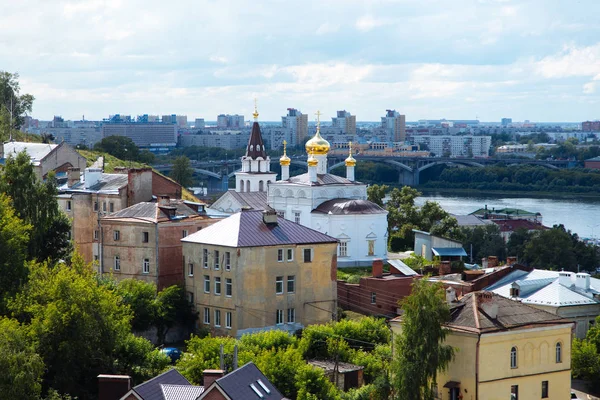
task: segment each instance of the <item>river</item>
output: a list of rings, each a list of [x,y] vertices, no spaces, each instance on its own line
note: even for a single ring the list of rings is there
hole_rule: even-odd
[[[581,200],[567,199],[532,198],[480,196],[458,196],[434,194],[426,194],[416,199],[416,204],[421,205],[427,200],[438,202],[443,208],[450,213],[462,215],[468,214],[487,205],[489,209],[506,207],[523,209],[528,211],[541,213],[543,218],[543,224],[550,227],[556,224],[562,224],[568,229],[577,234],[582,238],[600,238],[600,199],[585,199]]]

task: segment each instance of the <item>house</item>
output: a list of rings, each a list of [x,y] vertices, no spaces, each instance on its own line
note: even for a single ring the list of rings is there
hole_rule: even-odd
[[[434,257],[439,257],[443,261],[449,261],[460,260],[463,256],[467,256],[467,254],[463,247],[462,243],[458,241],[437,236],[428,232],[412,229],[415,234],[414,245],[414,251],[415,255],[421,256],[430,261],[434,259]]]
[[[18,153],[25,151],[30,158],[36,175],[40,180],[45,179],[48,173],[52,171],[56,172],[57,174],[66,173],[69,168],[79,168],[81,169],[86,167],[86,159],[70,146],[64,142],[57,144],[18,142],[11,141],[3,144],[2,160],[12,156],[16,157]]]
[[[162,195],[157,201],[138,203],[100,218],[100,252],[102,256],[100,263],[100,271],[111,273],[116,280],[133,278],[156,283],[159,290],[175,284],[184,285],[182,246],[180,239],[206,227],[219,220],[208,217],[204,210],[205,204],[173,199]]]
[[[277,216],[275,210],[265,211],[248,210],[233,215],[182,239],[184,262],[186,266],[185,288],[189,298],[200,314],[200,322],[215,334],[236,336],[264,329],[281,329],[293,332],[309,324],[326,323],[334,317],[337,309],[336,280],[337,265],[336,261],[337,239]]]
[[[361,277],[359,283],[355,284],[346,282],[341,280],[337,280],[337,287],[338,303],[341,308],[357,312],[363,314],[390,317],[394,317],[398,315],[398,301],[410,294],[413,281],[421,276],[411,269],[399,260],[388,260],[390,267],[390,273],[383,273],[383,260],[375,260],[372,265],[372,276]]]
[[[175,369],[171,369],[153,378],[134,387],[131,387],[131,379],[129,376],[117,375],[98,375],[98,400],[196,400],[204,391],[204,386],[194,386],[182,375]]]
[[[471,214],[467,215],[461,215],[451,214],[451,216],[455,218],[459,227],[475,228],[476,227],[484,227],[487,225],[493,224],[492,220],[483,219]]]
[[[530,233],[537,231],[545,230],[550,229],[540,223],[535,222],[527,219],[495,219],[491,220],[499,227],[501,237],[503,238],[505,242],[508,242],[509,238],[515,231],[523,229]]]
[[[558,317],[567,318],[575,323],[575,335],[579,338],[584,338],[588,330],[594,323],[596,316],[600,315],[600,279],[592,278],[588,273],[577,273],[565,271],[552,271],[533,269],[529,271],[521,270],[515,270],[495,283],[488,286],[484,289],[504,297],[513,299],[536,308],[546,311]]]
[[[510,399],[518,400],[541,399],[559,400],[569,398],[571,383],[571,336],[572,322],[531,306],[488,292],[472,292],[451,304],[451,319],[445,326],[450,330],[444,343],[456,349],[455,356],[446,370],[437,374],[437,400],[473,399],[479,400]],[[393,335],[401,333],[401,316],[390,322]]]
[[[347,391],[352,388],[358,388],[364,385],[364,379],[363,374],[364,366],[361,366],[343,362],[339,362],[320,360],[310,360],[308,363],[323,370],[330,381],[335,384],[338,389],[346,392]]]
[[[591,158],[584,161],[584,167],[587,169],[600,169],[600,156],[592,158]]]
[[[245,192],[237,191],[233,189],[230,189],[209,207],[212,209],[226,213],[231,214],[245,210],[264,210],[268,208],[267,201],[267,193],[263,191]]]
[[[210,381],[204,380],[204,392],[199,396],[197,400],[284,400],[284,397],[262,373],[252,361],[224,376]]]
[[[494,209],[496,208],[489,209],[487,205],[485,205],[484,208],[480,208],[469,215],[473,215],[483,219],[492,219],[490,220],[499,219],[503,220],[510,219],[525,219],[537,223],[542,224],[542,215],[538,212],[532,212],[520,209],[512,208],[502,208]]]

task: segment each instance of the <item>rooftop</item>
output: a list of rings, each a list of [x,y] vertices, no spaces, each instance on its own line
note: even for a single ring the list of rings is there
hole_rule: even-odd
[[[102,173],[97,183],[87,188],[85,188],[83,180],[69,187],[66,183],[59,187],[58,190],[61,193],[79,192],[80,193],[95,193],[97,192],[103,194],[118,194],[119,190],[127,186],[128,184],[128,174],[116,174]]]
[[[387,211],[382,208],[379,205],[367,200],[342,199],[334,199],[326,201],[322,203],[311,212],[318,213],[337,215],[364,214],[387,214]]]
[[[231,188],[228,192],[243,206],[248,207],[255,210],[263,210],[267,209],[267,192],[237,192]]]
[[[230,247],[253,247],[298,244],[336,243],[336,239],[312,229],[277,216],[277,223],[268,224],[263,221],[263,211],[250,210],[237,213],[208,227],[186,237],[181,241],[185,242],[216,245]]]
[[[291,183],[310,186],[338,185],[365,185],[362,183],[348,180],[348,179],[343,177],[327,173],[328,174],[317,174],[317,182],[311,182],[308,172],[303,174],[291,177],[286,181],[279,181],[271,183],[271,185],[275,185],[283,183]]]
[[[487,205],[483,208],[481,208],[471,213],[470,215],[483,215],[487,214],[500,215],[504,215],[512,217],[516,217],[520,216],[525,217],[530,217],[541,216],[540,212],[532,212],[520,209],[514,208],[488,208]]]
[[[39,165],[41,160],[54,150],[54,149],[60,145],[54,144],[37,143],[19,142],[15,142],[11,141],[4,144],[4,156],[5,158],[12,154],[15,156],[20,152],[24,151],[28,154],[31,159],[33,165]]]
[[[204,386],[181,385],[165,384],[160,384],[164,400],[196,400],[204,391]]]
[[[254,159],[261,157],[266,160],[267,154],[265,148],[262,137],[259,124],[255,121],[253,123],[248,145],[247,146],[245,157],[250,157]]]
[[[285,398],[262,373],[253,362],[250,362],[237,369],[225,376],[215,381],[215,382],[226,394],[231,400],[258,400],[262,399],[271,400],[281,400]]]
[[[171,385],[184,385],[191,386],[189,381],[175,369],[170,369],[170,370],[159,375],[143,383],[136,386],[132,389],[136,394],[144,400],[166,400],[163,396],[163,390],[161,386],[166,384]]]
[[[112,220],[123,219],[132,219],[143,220],[154,223],[198,216],[201,215],[189,206],[184,201],[171,199],[167,204],[162,205],[157,202],[141,202],[106,216],[102,219]]]

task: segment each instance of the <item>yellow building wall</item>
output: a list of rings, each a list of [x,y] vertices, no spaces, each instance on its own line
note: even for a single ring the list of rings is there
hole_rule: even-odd
[[[452,346],[455,350],[455,357],[445,372],[437,373],[438,399],[443,400],[450,399],[449,390],[443,386],[450,381],[460,382],[461,393],[464,400],[475,400],[476,388],[476,348],[478,336],[476,335],[458,332],[452,332],[447,337],[445,343]]]

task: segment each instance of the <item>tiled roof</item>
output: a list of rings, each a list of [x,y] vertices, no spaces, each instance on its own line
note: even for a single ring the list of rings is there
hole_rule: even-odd
[[[286,182],[297,184],[313,186],[331,185],[333,184],[340,185],[338,184],[351,185],[363,185],[363,183],[348,180],[348,179],[343,177],[331,174],[317,174],[317,182],[311,182],[308,172],[303,174],[291,177],[286,181],[278,181],[273,184],[282,183],[288,183]]]
[[[163,393],[164,400],[196,400],[204,391],[204,387],[200,386],[184,385],[161,384],[162,393]]]
[[[133,390],[144,400],[165,400],[163,396],[163,392],[161,385],[167,384],[174,385],[191,385],[189,381],[175,369],[170,369],[170,370],[134,387]]]
[[[250,210],[234,214],[229,217],[186,237],[182,241],[186,242],[217,245],[231,247],[250,247],[284,245],[296,244],[329,243],[338,242],[336,239],[312,229],[277,216],[277,224],[264,224],[262,211]]]
[[[261,157],[266,160],[267,156],[261,133],[259,124],[255,121],[253,124],[248,145],[247,146],[246,152],[245,156],[254,159]]]
[[[267,201],[267,192],[237,192],[234,190],[227,191],[243,206],[249,207],[250,209],[259,210],[264,210],[268,208]]]
[[[254,363],[250,362],[216,381],[216,383],[227,395],[232,400],[258,400],[262,399],[271,400],[282,400],[284,397],[262,373]],[[261,395],[260,397],[257,393],[257,390]]]
[[[533,307],[501,296],[491,292],[472,292],[462,297],[451,310],[451,320],[447,323],[448,327],[460,330],[467,330],[481,333],[506,330],[534,325],[562,324],[571,322],[548,312]],[[491,310],[497,306],[497,311],[495,317]]]
[[[314,213],[318,213],[338,215],[363,214],[385,214],[388,212],[378,205],[370,201],[366,200],[345,199],[341,199],[334,199],[323,202],[312,211]]]
[[[23,142],[11,142],[4,143],[4,150],[5,158],[12,154],[14,156],[21,152],[22,152],[24,149],[31,159],[33,165],[39,165],[39,162],[51,152],[59,145],[55,144],[33,143]]]
[[[540,224],[533,222],[529,220],[521,219],[510,219],[506,220],[492,219],[493,223],[497,224],[502,232],[513,232],[519,229],[534,230],[544,230],[548,229],[548,228]]]

